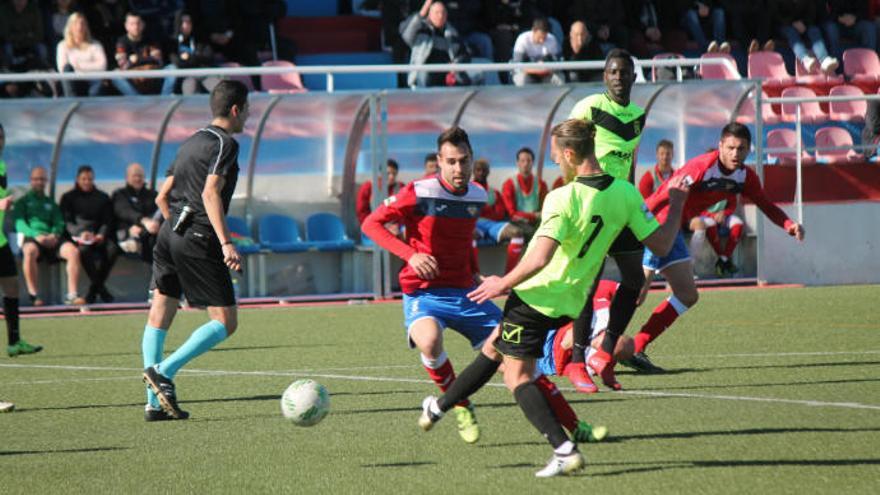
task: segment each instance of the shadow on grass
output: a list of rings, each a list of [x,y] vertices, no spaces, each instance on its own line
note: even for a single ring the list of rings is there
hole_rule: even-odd
[[[676,386],[666,386],[654,388],[643,388],[637,389],[648,391],[654,390],[658,391],[679,390],[721,389],[740,388],[754,388],[788,386],[810,386],[828,384],[850,384],[866,382],[880,382],[880,378],[876,379],[869,379],[848,379],[826,380],[818,380],[798,382],[751,383],[743,382],[735,384],[718,384],[698,385]]]
[[[417,467],[435,465],[438,463],[431,461],[412,461],[410,462],[401,462],[385,463],[363,464],[359,467],[364,468],[389,468],[412,467]]]
[[[880,365],[880,361],[857,361],[837,362],[817,363],[795,364],[776,364],[768,365],[746,366],[722,366],[710,368],[712,370],[735,370],[740,369],[744,370],[763,369],[792,369],[807,368],[830,367],[866,366],[873,366]]]
[[[100,452],[113,451],[130,450],[130,448],[124,447],[97,447],[93,448],[66,449],[44,450],[9,451],[0,451],[0,457],[7,456],[30,455],[59,454],[76,453],[83,453]]]
[[[289,348],[306,348],[329,347],[335,347],[335,344],[285,344],[283,345],[268,345],[221,347],[212,349],[211,352],[247,351],[256,350],[267,350]],[[135,356],[141,356],[141,352],[114,352],[92,353],[64,354],[59,354],[45,353],[45,351],[38,356],[43,360],[47,360],[65,358],[85,358]]]
[[[816,428],[808,427],[806,428],[754,428],[738,430],[697,431],[691,432],[676,432],[649,434],[623,435],[614,435],[613,432],[601,443],[619,443],[631,441],[662,439],[685,439],[714,436],[731,436],[777,434],[806,433],[848,433],[879,432],[880,428]]]
[[[591,477],[627,475],[631,474],[681,469],[723,468],[740,467],[783,467],[787,466],[800,467],[824,467],[880,465],[880,459],[789,459],[759,460],[718,460],[714,461],[696,460],[641,462],[619,463],[590,463],[590,467],[594,468],[589,473]],[[595,469],[602,466],[633,466],[633,467],[597,473]]]

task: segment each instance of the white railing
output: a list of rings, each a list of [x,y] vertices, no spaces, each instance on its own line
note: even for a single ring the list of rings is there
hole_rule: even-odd
[[[605,61],[598,60],[578,62],[502,63],[436,64],[419,65],[397,64],[373,65],[303,66],[283,67],[220,67],[189,69],[173,69],[109,71],[70,73],[44,72],[9,73],[0,74],[0,81],[11,82],[50,81],[74,81],[83,80],[149,78],[269,75],[277,75],[290,73],[307,74],[325,74],[327,91],[334,92],[334,74],[402,73],[417,72],[474,72],[524,70],[529,69],[562,70],[604,69]],[[683,77],[683,70],[704,64],[711,65],[722,65],[738,74],[737,66],[729,60],[724,58],[689,59],[635,60],[637,69],[668,67],[676,68],[677,80],[681,81]]]

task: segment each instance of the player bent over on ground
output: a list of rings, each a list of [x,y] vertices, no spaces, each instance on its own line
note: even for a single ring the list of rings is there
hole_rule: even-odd
[[[632,184],[604,173],[596,160],[594,149],[595,128],[591,122],[572,118],[554,127],[551,133],[551,155],[567,179],[567,185],[553,191],[548,195],[541,213],[541,223],[521,262],[503,278],[489,277],[467,297],[480,304],[510,291],[504,310],[502,325],[493,342],[494,352],[487,349],[459,376],[445,396],[437,400],[425,399],[420,423],[437,421],[450,401],[468,397],[484,385],[498,368],[499,355],[503,356],[504,380],[528,419],[549,441],[554,450],[553,459],[535,476],[546,477],[572,473],[583,468],[584,458],[563,430],[558,418],[534,379],[536,360],[542,356],[547,333],[564,325],[580,314],[610,246],[619,233],[627,226],[640,241],[661,252],[669,249],[678,230],[682,205],[688,189],[679,182],[671,184],[672,207],[668,221],[661,227],[645,207],[641,196]]]
[[[178,406],[173,379],[179,370],[190,361],[211,349],[231,335],[237,329],[237,307],[229,269],[240,271],[242,261],[232,241],[225,219],[238,177],[238,144],[231,135],[242,131],[248,116],[247,88],[240,82],[223,80],[213,90],[209,99],[213,118],[210,125],[197,131],[181,145],[156,200],[165,219],[157,238],[154,254],[151,287],[153,298],[142,342],[145,381],[148,385],[145,420],[185,419],[190,415]],[[183,294],[192,306],[206,306],[210,321],[195,330],[179,349],[163,360],[164,341]]]

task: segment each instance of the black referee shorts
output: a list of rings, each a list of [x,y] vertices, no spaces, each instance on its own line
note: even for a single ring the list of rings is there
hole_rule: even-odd
[[[8,242],[0,248],[0,277],[16,277],[17,273],[16,260]],[[16,293],[15,297],[17,297]]]
[[[551,318],[537,311],[521,300],[515,292],[511,292],[506,302],[501,327],[501,333],[494,343],[496,350],[505,356],[521,359],[537,359],[543,356],[546,337],[550,330],[557,329],[570,322],[571,318],[565,317]]]
[[[210,306],[223,307],[236,305],[234,290],[228,268],[223,262],[223,256],[220,244],[213,232],[201,231],[198,226],[190,226],[183,236],[173,232],[170,227],[170,222],[165,222],[160,229],[154,250],[151,290],[158,288],[161,294],[178,299],[184,294],[191,305],[202,307]]]
[[[625,227],[613,242],[609,250],[608,254],[612,256],[617,255],[643,253],[643,244],[639,241],[628,227]]]

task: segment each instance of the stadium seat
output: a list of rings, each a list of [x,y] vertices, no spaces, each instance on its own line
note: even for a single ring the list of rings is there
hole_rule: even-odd
[[[349,53],[327,53],[297,56],[297,64],[301,66],[344,65],[381,65],[393,63],[390,53],[384,52],[353,52]],[[369,73],[334,74],[334,90],[389,89],[397,89],[397,74],[389,72]],[[302,79],[306,88],[317,91],[325,91],[327,86],[325,74],[304,74]]]
[[[304,87],[299,73],[293,72],[289,73],[273,75],[260,75],[262,90],[271,93],[299,93],[307,91]],[[273,61],[267,61],[262,64],[263,67],[295,67],[294,63],[283,60],[275,60]]]
[[[261,218],[259,224],[259,238],[261,247],[273,252],[300,252],[307,251],[311,246],[307,243],[302,241],[298,226],[295,220],[284,215],[274,214],[270,214]]]
[[[253,80],[251,76],[243,75],[235,75],[233,76],[225,76],[226,79],[228,79],[242,82],[247,87],[249,91],[255,91]],[[227,62],[220,64],[220,67],[233,68],[237,68],[242,66],[238,62]]]
[[[847,130],[839,127],[824,127],[817,130],[815,136],[816,148],[843,147],[849,147],[849,149],[829,150],[816,150],[816,156],[817,160],[827,161],[829,163],[838,163],[864,160],[864,156],[851,148],[854,143],[851,135]]]
[[[738,123],[747,124],[752,124],[755,120],[755,113],[754,104],[752,98],[746,98],[741,104],[738,110],[736,120]],[[768,103],[762,103],[762,117],[764,125],[770,125],[778,123],[780,119],[778,114],[774,111],[772,106]],[[764,99],[768,98],[768,96],[762,89],[762,98]]]
[[[801,122],[805,124],[817,124],[827,122],[828,116],[821,108],[818,102],[805,102],[799,104],[801,109]],[[782,98],[805,98],[816,97],[815,92],[809,88],[796,86],[783,89],[782,94]],[[787,122],[796,122],[797,104],[791,103],[782,103],[782,121]]]
[[[475,84],[479,84],[487,86],[492,85],[500,85],[501,83],[497,71],[468,71],[468,75]],[[493,63],[493,61],[487,58],[475,57],[471,59],[471,63],[478,64],[489,63]]]
[[[748,61],[748,77],[751,79],[761,79],[763,87],[771,94],[778,95],[780,91],[784,88],[794,85],[797,81],[787,71],[782,56],[776,52],[760,51],[749,54]]]
[[[852,84],[859,86],[867,94],[876,92],[880,86],[880,58],[876,52],[870,49],[862,48],[850,48],[843,52],[843,59],[844,73]]]
[[[659,80],[677,80],[677,69],[674,67],[659,67],[653,66],[651,72],[651,80],[655,82]],[[668,52],[664,53],[660,53],[652,57],[652,60],[667,60],[684,59],[684,55],[677,53]],[[692,67],[682,67],[682,79],[694,79],[694,71]]]
[[[700,63],[700,76],[702,79],[715,80],[740,80],[741,76],[738,71],[731,69],[724,65],[705,63],[707,64]],[[717,52],[713,53],[706,53],[701,56],[701,60],[710,59],[728,59],[736,68],[736,63],[731,55],[724,53]]]
[[[323,212],[312,214],[307,218],[306,225],[307,237],[309,244],[321,251],[342,251],[354,249],[354,242],[346,235],[342,221],[338,216],[332,213]]]
[[[311,0],[286,0],[287,8],[287,15],[295,17],[327,17],[339,15],[339,10],[338,1],[334,0],[323,0],[319,1]]]
[[[251,254],[260,252],[260,246],[254,240],[245,220],[239,217],[231,216],[227,216],[227,225],[232,235],[234,244],[240,254]]]
[[[867,109],[867,101],[863,100],[854,100],[850,101],[830,102],[830,114],[831,120],[855,122],[860,123],[864,122]],[[863,92],[858,86],[850,85],[839,85],[830,89],[830,96],[864,96]]]
[[[812,86],[831,86],[844,83],[844,77],[840,75],[829,76],[822,73],[818,63],[815,66],[812,71],[808,72],[800,59],[795,58],[795,78],[797,83]]]
[[[778,149],[789,149],[792,151],[786,151],[768,152],[768,161],[776,164],[785,165],[791,165],[796,163],[797,134],[794,130],[786,128],[778,128],[770,131],[767,135],[767,148]],[[803,164],[808,164],[815,163],[815,159],[807,152],[802,150],[801,158]]]

